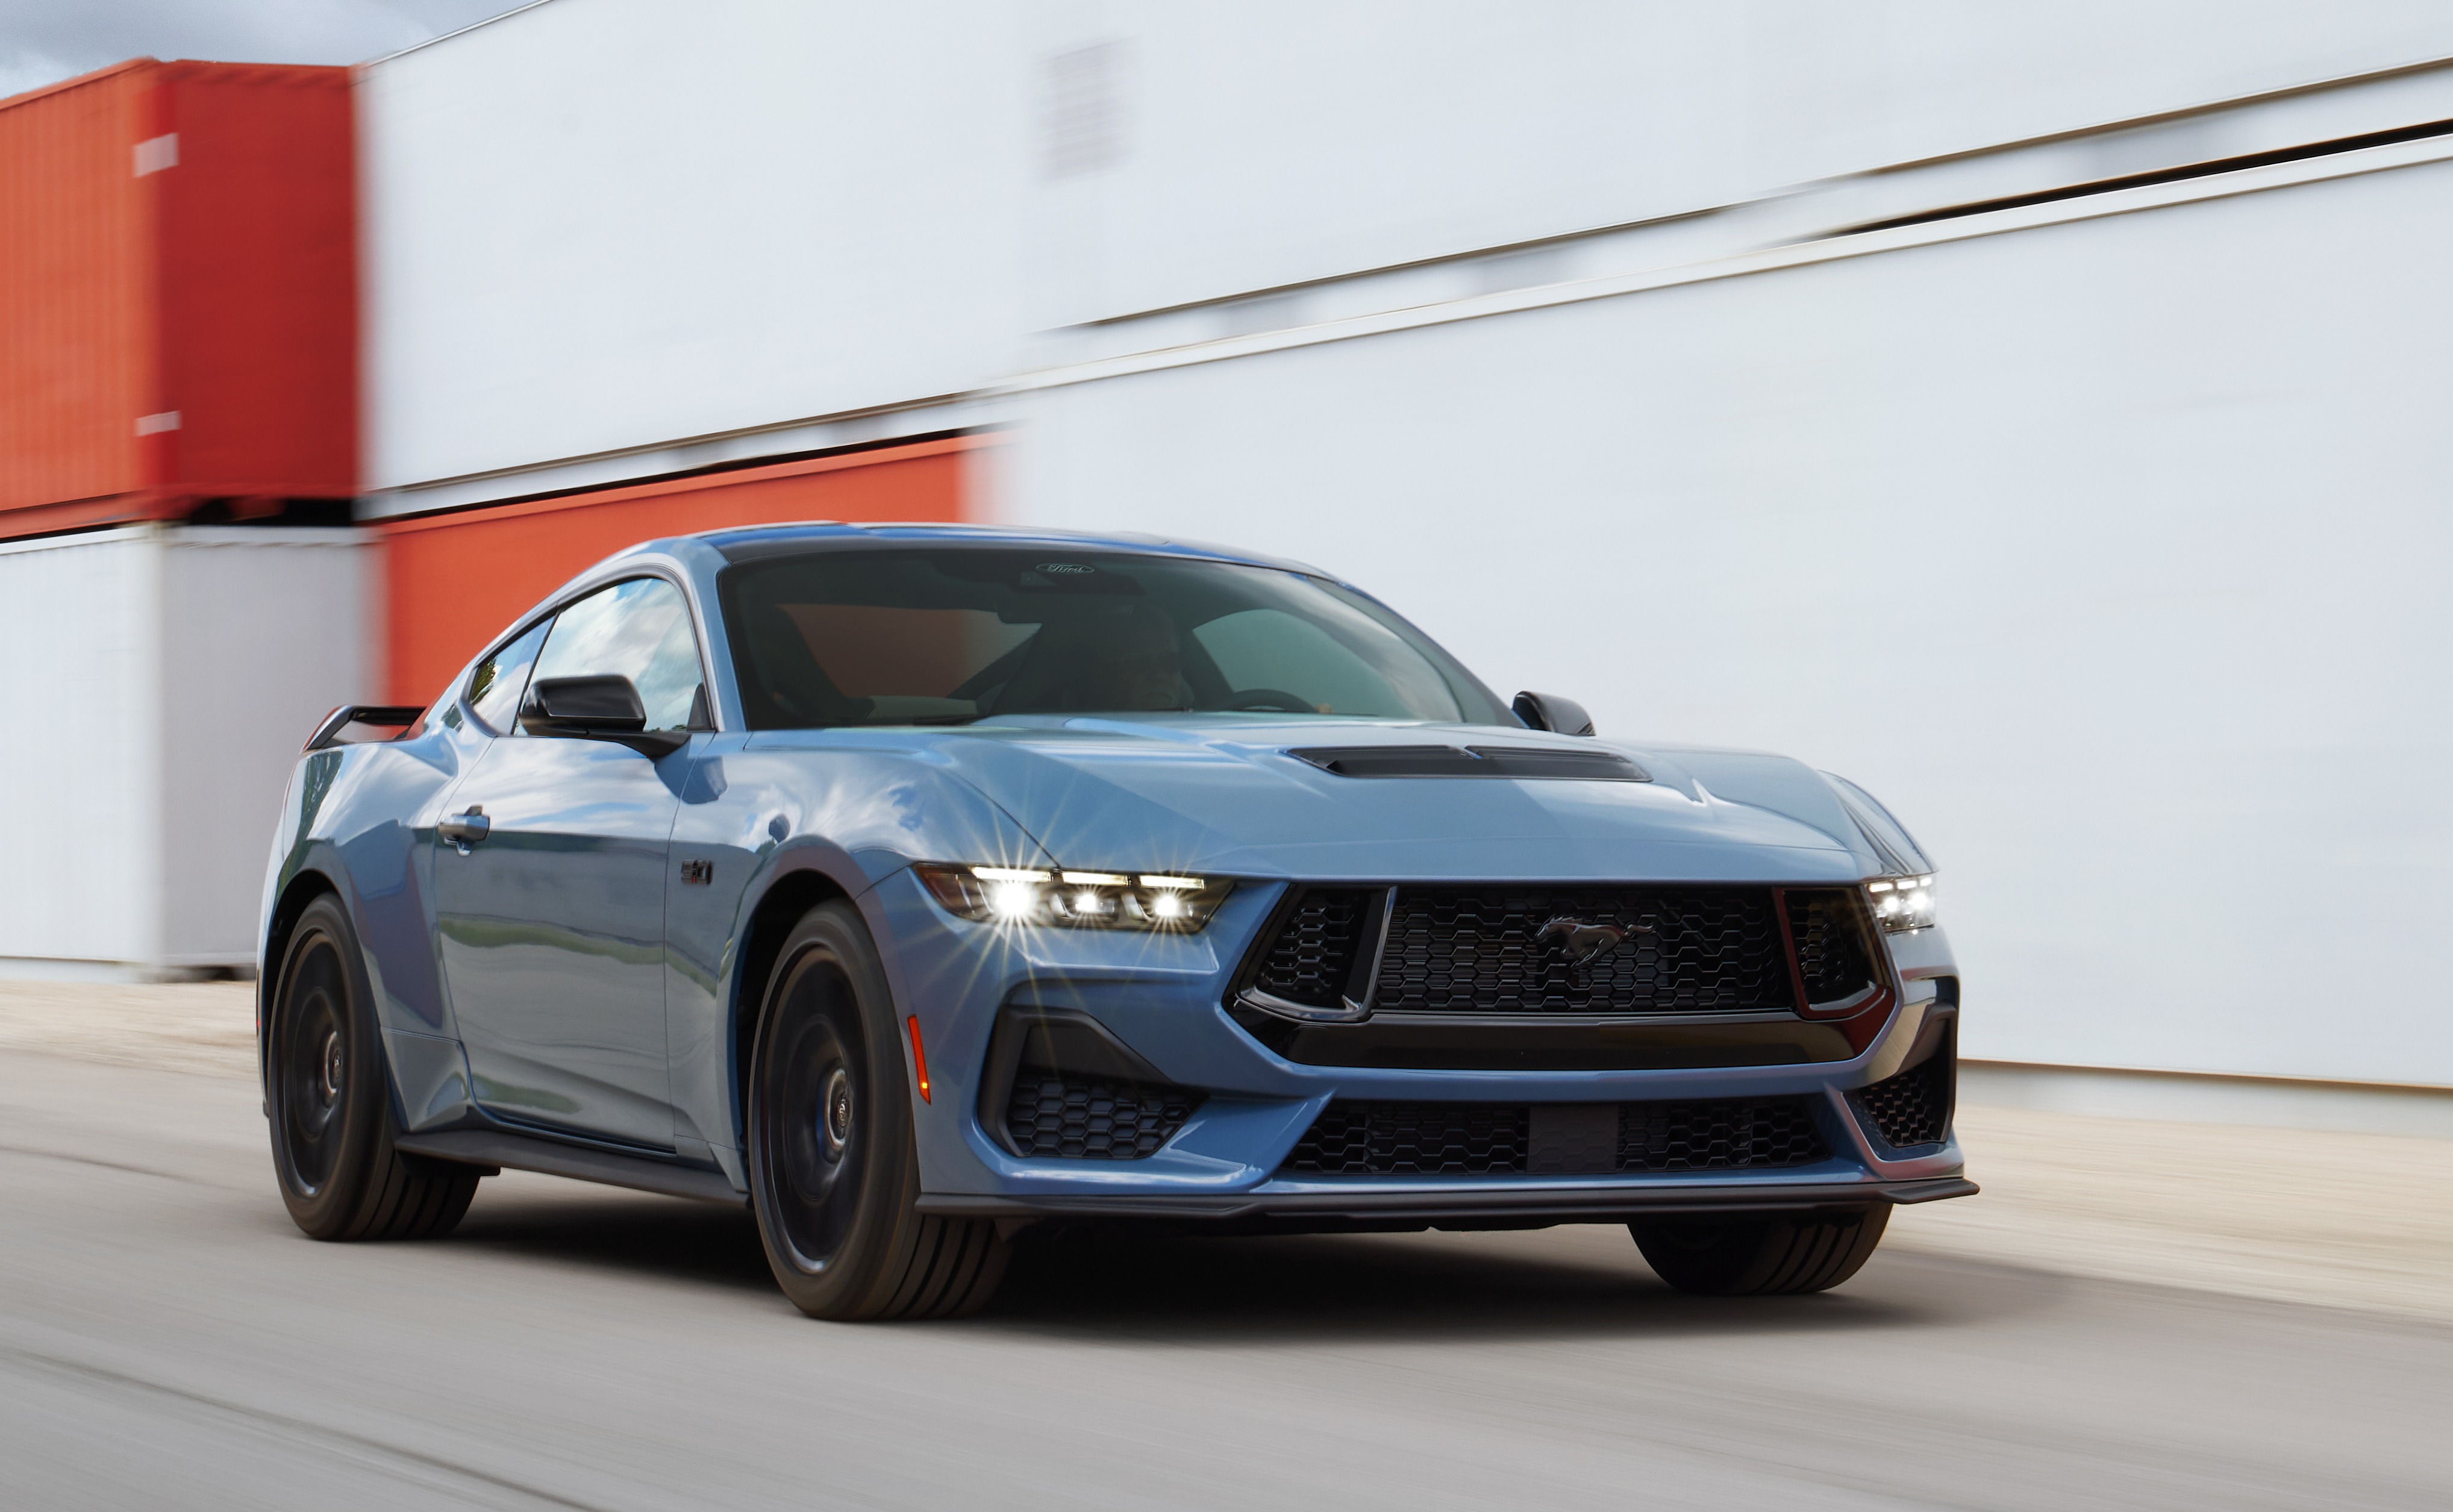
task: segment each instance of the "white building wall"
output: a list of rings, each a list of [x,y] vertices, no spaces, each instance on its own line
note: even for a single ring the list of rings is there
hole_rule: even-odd
[[[1070,325],[1603,227],[1735,205],[1802,184],[2453,54],[2453,11],[2422,0],[2368,0],[2327,6],[2204,0],[1972,6],[1931,0],[1831,5],[1797,0],[1695,6],[1585,0],[1497,8],[1475,0],[1261,0],[1234,6],[1096,5],[1032,8],[1035,67],[1087,46],[1114,49],[1114,142],[1093,167],[1067,176],[1043,171],[1034,201],[1033,328]],[[2099,172],[2127,169],[2116,143]]]
[[[441,507],[981,422],[982,406],[940,403],[1115,343],[1109,321],[1609,227],[1718,211],[1713,247],[1786,238],[1788,188],[2453,55],[2453,11],[2423,0],[2347,0],[2333,6],[2206,0],[1988,8],[1904,0],[1844,7],[1781,0],[1703,7],[1582,0],[1498,8],[1471,0],[1263,0],[1233,6],[938,0],[879,8],[831,0],[731,0],[677,28],[656,0],[555,0],[371,66],[361,78],[369,479],[380,513]],[[2204,122],[2101,137],[2043,170],[2082,179],[2263,146]],[[1231,328],[1321,318],[1285,304],[1226,313]],[[1526,263],[1473,275],[1532,283],[1591,270]],[[1217,331],[1133,330],[1162,346]]]
[[[538,7],[375,66],[361,76],[369,485],[385,488],[966,389],[1003,370],[1018,339],[1009,206],[1020,192],[1023,107],[1014,97],[1010,13],[986,1],[907,7],[752,0],[693,10],[686,26],[660,0],[582,0]]]
[[[377,689],[379,567],[369,539],[355,531],[143,527],[0,545],[0,706],[14,736],[0,744],[0,974],[138,973],[251,965],[260,884],[287,775],[316,718],[339,703],[368,701]]]
[[[1967,972],[1971,1056],[2453,1084],[2453,941],[2437,923],[2453,911],[2453,711],[2436,692],[2453,628],[2452,432],[2440,413],[2453,316],[2441,268],[2453,225],[2453,162],[2346,178],[1056,388],[1033,396],[1009,457],[1008,512],[1044,525],[1176,532],[1281,550],[1351,574],[1399,606],[1502,688],[1557,690],[1589,703],[1605,733],[1781,749],[1864,783],[1898,811],[1944,866],[1945,919]]]

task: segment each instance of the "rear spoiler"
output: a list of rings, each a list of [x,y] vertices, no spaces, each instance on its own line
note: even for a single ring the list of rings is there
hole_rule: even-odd
[[[302,753],[322,749],[336,744],[342,731],[352,724],[384,727],[406,727],[415,725],[426,711],[423,706],[349,705],[336,707],[324,718],[302,748]]]

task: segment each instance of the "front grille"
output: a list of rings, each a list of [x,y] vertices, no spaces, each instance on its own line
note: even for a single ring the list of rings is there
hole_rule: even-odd
[[[1309,1006],[1335,1007],[1346,990],[1369,907],[1379,905],[1381,889],[1322,888],[1301,894],[1282,923],[1254,977],[1253,985],[1276,997]]]
[[[1153,1153],[1179,1130],[1202,1098],[1190,1089],[1089,1080],[1042,1067],[1025,1066],[1017,1077],[1007,1109],[1007,1128],[1014,1148],[1027,1156],[1123,1160],[1141,1159]]]
[[[1951,1110],[1953,1056],[1945,1050],[1894,1076],[1850,1094],[1851,1101],[1863,1111],[1885,1142],[1896,1149],[1939,1143],[1947,1138]]]
[[[1834,888],[1787,889],[1784,899],[1807,1003],[1820,1005],[1841,1002],[1874,985],[1876,979],[1868,953],[1861,905],[1854,891]]]
[[[1284,1164],[1286,1170],[1320,1174],[1435,1175],[1522,1171],[1526,1169],[1529,1110],[1526,1105],[1332,1102],[1311,1125]]]
[[[1762,887],[1486,885],[1398,888],[1372,1006],[1378,1012],[1623,1013],[1718,1011],[1792,1007],[1794,999],[1770,891]],[[1575,925],[1623,932],[1618,945],[1580,965],[1571,936]]]
[[[1664,1104],[1629,1104],[1621,1105],[1618,1169],[1626,1171],[1667,1172],[1809,1164],[1825,1158],[1826,1150],[1809,1109],[1800,1098]]]
[[[1300,1140],[1282,1166],[1286,1173],[1311,1175],[1461,1175],[1525,1172],[1535,1162],[1533,1110],[1525,1104],[1332,1102]],[[1619,1104],[1615,1170],[1648,1173],[1794,1166],[1819,1163],[1828,1154],[1806,1099],[1793,1098]]]

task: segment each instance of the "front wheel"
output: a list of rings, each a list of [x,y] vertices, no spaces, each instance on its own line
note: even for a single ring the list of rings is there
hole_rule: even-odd
[[[1726,1220],[1669,1220],[1629,1224],[1629,1229],[1645,1259],[1665,1282],[1685,1292],[1720,1296],[1796,1294],[1825,1290],[1852,1278],[1875,1250],[1885,1228],[1890,1207],[1885,1204],[1842,1214]]]
[[[1004,1272],[1007,1248],[991,1222],[920,1215],[917,1143],[897,1021],[884,974],[865,926],[851,905],[835,901],[809,910],[787,940],[768,985],[748,1075],[747,1127],[752,1204],[770,1268],[789,1301],[814,1318],[849,1321],[962,1316],[984,1306]]]

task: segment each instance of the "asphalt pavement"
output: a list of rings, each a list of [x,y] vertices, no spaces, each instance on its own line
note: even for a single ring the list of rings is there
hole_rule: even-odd
[[[747,1216],[715,1207],[515,1175],[487,1182],[462,1229],[440,1243],[329,1246],[296,1234],[276,1198],[254,1089],[247,1081],[0,1049],[0,1504],[10,1508],[1400,1507],[1824,1508],[2440,1508],[2453,1502],[2452,1326],[2428,1320],[2109,1281],[1903,1250],[1880,1253],[1855,1282],[1822,1297],[1720,1302],[1681,1297],[1653,1279],[1623,1230],[1047,1244],[1026,1249],[988,1313],[958,1323],[834,1326],[800,1318],[772,1288]]]

